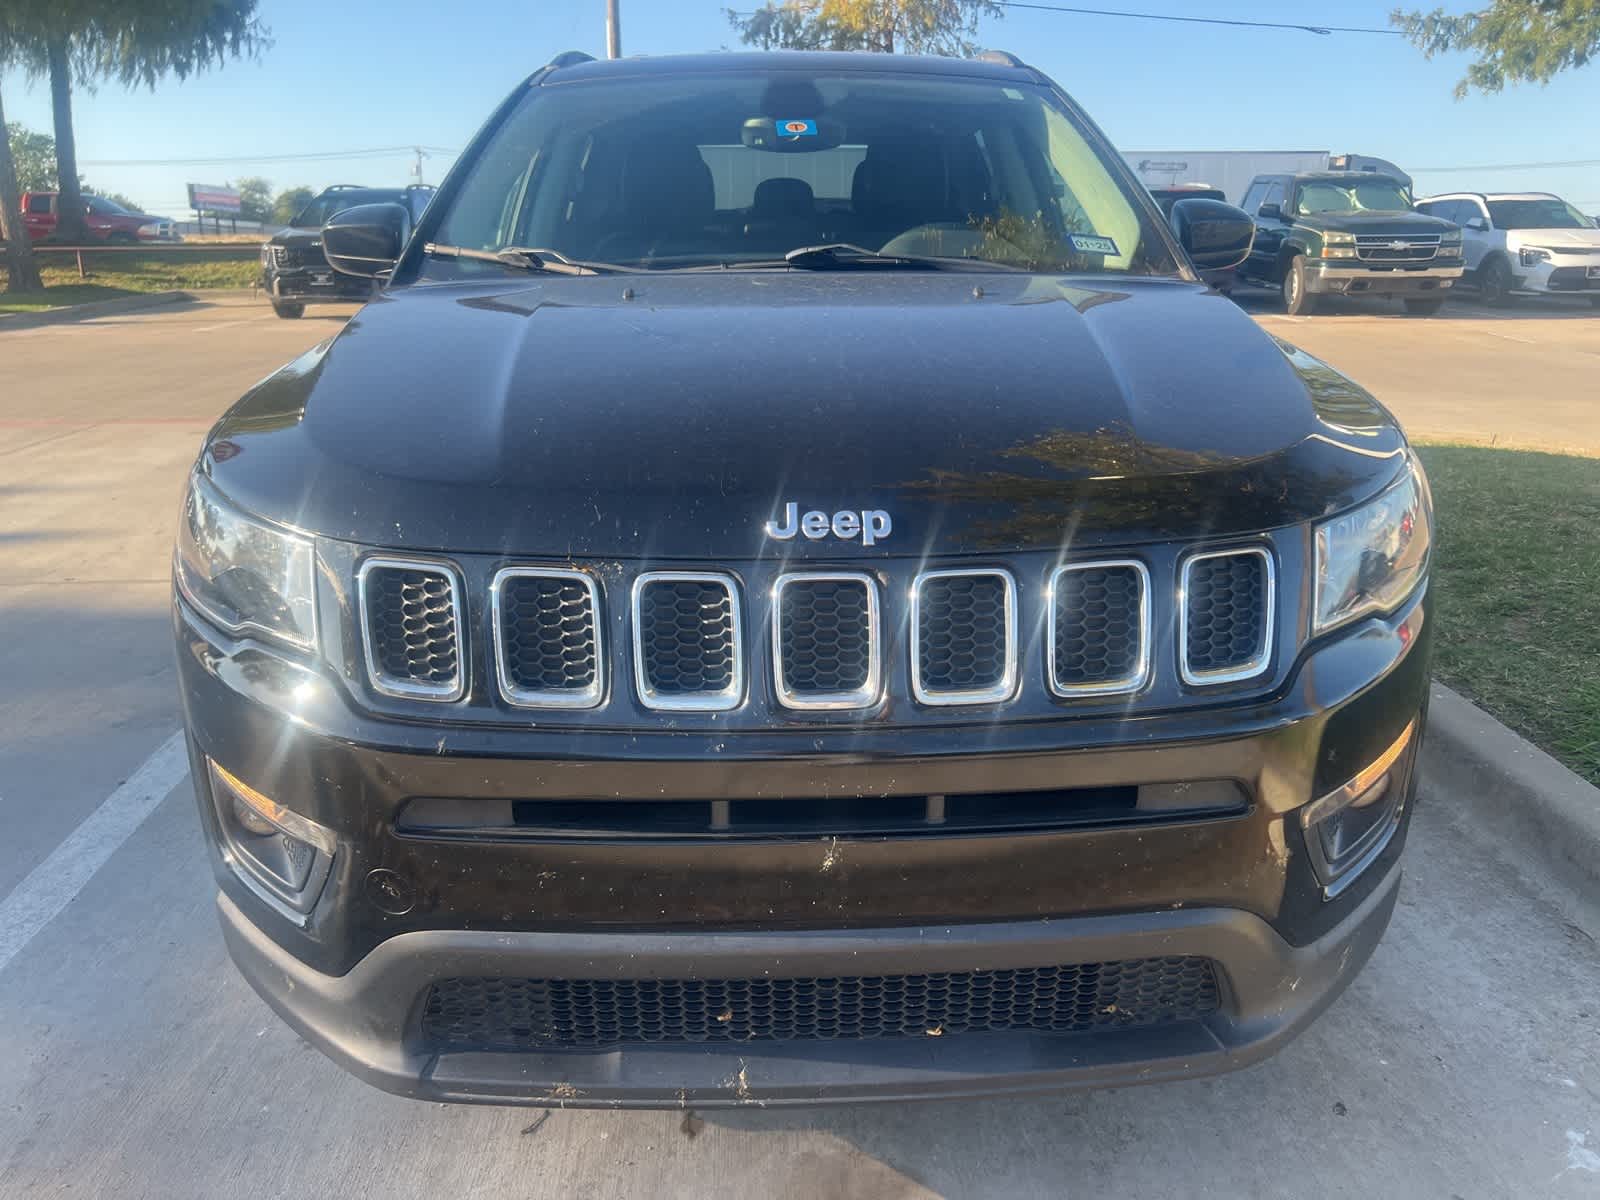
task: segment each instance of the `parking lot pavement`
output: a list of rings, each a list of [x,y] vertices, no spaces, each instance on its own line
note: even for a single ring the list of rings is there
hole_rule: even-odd
[[[196,306],[155,315],[0,334],[0,577],[0,1011],[0,1197],[433,1196],[1218,1196],[1595,1197],[1600,1183],[1600,914],[1562,910],[1530,870],[1479,839],[1454,812],[1451,796],[1423,790],[1394,927],[1352,989],[1302,1038],[1268,1063],[1220,1080],[1020,1100],[705,1114],[703,1125],[672,1115],[429,1106],[387,1097],[348,1077],[286,1030],[231,969],[222,948],[189,787],[167,746],[178,722],[166,609],[166,563],[179,481],[205,427],[226,400],[269,369],[337,328],[336,319],[279,322],[262,306]],[[1358,321],[1388,330],[1388,317],[1355,316],[1312,329],[1334,339]],[[1393,320],[1405,336],[1455,322]],[[1387,395],[1381,373],[1363,379]]]

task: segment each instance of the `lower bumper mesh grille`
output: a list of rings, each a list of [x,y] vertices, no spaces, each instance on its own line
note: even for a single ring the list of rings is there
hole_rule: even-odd
[[[1212,961],[1199,957],[1166,957],[1130,961],[914,975],[779,979],[681,980],[576,980],[456,978],[438,981],[426,996],[422,1033],[435,1049],[525,1051],[539,1048],[606,1046],[619,1044],[942,1036],[970,1032],[1023,1031],[1065,1033],[1140,1027],[1199,1018],[1218,1008],[1218,988]]]

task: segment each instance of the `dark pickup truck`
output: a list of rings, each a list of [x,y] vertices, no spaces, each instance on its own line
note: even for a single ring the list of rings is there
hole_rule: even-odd
[[[1423,471],[1391,414],[1354,382],[1272,337],[1195,274],[1242,258],[1251,222],[1216,200],[1179,199],[1170,224],[1097,128],[1052,81],[1015,59],[778,53],[593,60],[568,54],[522,83],[469,145],[418,224],[401,203],[345,210],[321,231],[329,264],[381,289],[342,329],[248,391],[210,430],[185,489],[174,564],[173,624],[194,782],[230,953],[253,987],[310,1042],[378,1086],[431,1100],[669,1108],[889,1100],[1170,1080],[1249,1065],[1305,1029],[1367,961],[1395,906],[1429,688],[1431,504]]]
[[[1247,191],[1241,206],[1257,220],[1255,242],[1238,275],[1249,281],[1281,289],[1285,311],[1291,314],[1311,314],[1322,296],[1374,294],[1401,298],[1408,312],[1427,316],[1439,310],[1450,287],[1463,274],[1462,231],[1452,223],[1414,211],[1405,183],[1385,175],[1361,171],[1257,176]]]

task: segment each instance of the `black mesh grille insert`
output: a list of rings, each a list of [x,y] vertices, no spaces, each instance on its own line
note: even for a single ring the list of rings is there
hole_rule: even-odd
[[[638,600],[638,636],[642,673],[650,690],[662,697],[692,697],[698,694],[723,693],[733,688],[737,647],[733,600],[729,584],[719,580],[648,580],[641,585]]]
[[[853,693],[865,689],[871,676],[872,654],[869,583],[858,579],[793,579],[785,582],[780,593],[779,632],[784,687],[799,696]]]
[[[426,999],[422,1032],[437,1050],[523,1050],[644,1043],[946,1036],[987,1031],[1066,1033],[1139,1027],[1202,1017],[1218,1008],[1217,984],[1211,960],[1198,957],[1167,957],[1132,961],[914,975],[827,978],[699,980],[577,980],[454,978],[435,983]]]
[[[518,691],[528,693],[586,693],[595,687],[598,675],[596,616],[590,586],[583,580],[562,576],[515,575],[502,578],[499,593],[503,664],[507,685]]]
[[[377,671],[384,680],[446,692],[455,686],[459,675],[459,654],[452,577],[444,571],[415,567],[376,565],[367,569],[364,588],[371,653]]]
[[[1267,637],[1268,574],[1266,560],[1256,552],[1243,552],[1195,560],[1190,564],[1187,576],[1186,610],[1187,666],[1193,675],[1243,669],[1261,656]]]
[[[1000,687],[1006,676],[1008,655],[1006,609],[1007,584],[1005,578],[995,573],[933,577],[922,580],[918,617],[918,669],[922,690],[931,693],[979,692]]]
[[[1143,629],[1141,614],[1143,575],[1132,565],[1106,565],[1064,570],[1056,578],[1054,593],[1054,666],[1056,686],[1062,689],[1087,688],[1134,680],[1140,669]]]

